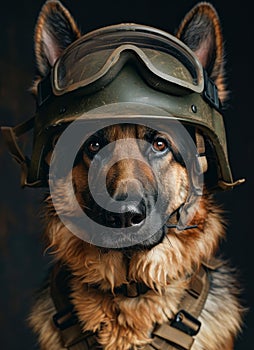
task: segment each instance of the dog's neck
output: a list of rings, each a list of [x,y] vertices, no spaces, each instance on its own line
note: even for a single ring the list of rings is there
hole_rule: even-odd
[[[224,234],[224,229],[220,217],[220,211],[209,198],[203,198],[199,208],[192,222],[198,226],[190,230],[179,232],[173,228],[168,230],[167,234],[161,243],[149,250],[132,251],[127,257],[123,251],[109,250],[105,250],[94,246],[81,240],[68,231],[56,216],[52,217],[48,225],[46,233],[51,247],[55,254],[56,259],[67,266],[82,283],[99,285],[102,291],[112,291],[116,288],[128,284],[133,281],[143,283],[150,288],[160,293],[173,280],[183,279],[187,276],[192,275],[195,269],[200,265],[200,261],[208,259],[213,255],[219,240]]]
[[[174,228],[169,229],[163,241],[149,250],[144,249],[137,251],[129,252],[128,256],[122,251],[100,249],[81,240],[66,229],[56,216],[51,219],[47,229],[47,233],[52,249],[55,249],[55,256],[58,262],[67,266],[71,272],[72,278],[70,282],[70,296],[74,307],[78,314],[79,319],[84,326],[84,331],[92,330],[99,333],[100,344],[107,346],[112,343],[111,349],[121,348],[123,340],[127,344],[131,341],[126,337],[120,336],[127,332],[132,339],[136,339],[134,343],[139,346],[148,342],[155,323],[162,324],[173,318],[186,292],[189,288],[192,278],[199,269],[201,263],[204,259],[208,259],[213,255],[219,240],[225,233],[220,218],[220,212],[209,198],[203,198],[192,223],[198,227],[180,233]],[[129,288],[133,283],[145,286],[148,290],[144,294],[131,298],[122,293],[122,288]]]
[[[153,333],[152,342],[157,348],[156,344],[161,343],[161,338],[169,340],[176,345],[183,345],[183,336],[191,345],[193,341],[193,337],[199,332],[201,322],[197,319],[203,308],[208,294],[209,286],[209,270],[218,268],[221,264],[219,260],[210,261],[210,266],[207,264],[203,264],[190,279],[189,287],[184,293],[180,303],[177,306],[179,311],[176,314],[173,320],[164,321],[163,325],[156,325],[154,329],[155,333]],[[77,304],[75,309],[70,297],[71,290],[70,286],[72,277],[70,270],[69,272],[63,265],[56,265],[52,273],[50,286],[52,298],[57,312],[53,317],[55,325],[60,330],[60,335],[65,344],[72,344],[74,339],[79,344],[86,344],[83,349],[87,349],[87,340],[88,338],[97,344],[97,334],[94,333],[87,329],[83,330],[76,312],[80,310]],[[113,295],[114,299],[121,298],[122,294],[127,298],[139,298],[135,300],[142,300],[142,295],[148,292],[150,289],[141,290],[137,290],[138,283],[132,283],[124,291],[120,286],[117,291],[114,290]],[[86,286],[86,290],[90,290],[92,296],[97,286],[92,286]],[[146,350],[150,349],[149,345],[143,348]],[[168,331],[165,337],[165,328]],[[176,349],[172,345],[170,349]],[[147,296],[148,301],[151,296]],[[163,343],[168,350],[168,346]],[[127,290],[130,294],[126,295]],[[71,345],[68,349],[72,349]],[[112,299],[113,305],[115,302]]]

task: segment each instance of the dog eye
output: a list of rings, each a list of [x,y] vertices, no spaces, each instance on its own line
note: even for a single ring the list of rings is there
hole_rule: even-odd
[[[161,137],[157,137],[152,143],[152,147],[153,151],[158,152],[163,152],[167,150],[169,146],[168,141]]]
[[[89,142],[87,147],[88,151],[92,154],[96,154],[101,148],[101,145],[99,141],[98,140],[94,140]]]

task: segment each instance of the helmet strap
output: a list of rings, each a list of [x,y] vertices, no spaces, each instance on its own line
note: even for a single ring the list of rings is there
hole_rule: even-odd
[[[21,167],[21,187],[28,186],[36,186],[41,181],[37,181],[33,183],[28,183],[27,180],[28,171],[30,160],[25,156],[23,152],[20,148],[17,141],[19,137],[34,127],[34,116],[28,120],[20,124],[15,127],[8,127],[4,126],[0,128],[4,139],[9,149],[9,151],[12,157]]]
[[[203,192],[199,182],[196,178],[198,178],[207,171],[208,167],[207,159],[205,153],[205,144],[204,137],[196,127],[195,133],[197,153],[197,158],[198,166],[194,166],[192,175],[190,180],[191,182],[191,189],[186,201],[170,214],[165,225],[168,228],[176,228],[180,231],[197,228],[197,225],[187,225],[184,223],[188,222],[188,218],[191,213],[194,204],[196,203],[197,197],[201,196]],[[175,215],[176,217],[176,223],[169,223]]]
[[[205,143],[203,135],[202,135],[198,129],[196,129],[195,132],[196,143],[197,153],[198,158],[201,172],[204,173],[207,171],[208,167],[207,159],[205,153]]]

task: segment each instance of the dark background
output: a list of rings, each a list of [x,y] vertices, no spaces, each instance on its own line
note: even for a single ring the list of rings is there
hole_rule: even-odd
[[[224,114],[227,131],[230,158],[235,178],[246,177],[247,183],[228,193],[224,193],[217,198],[223,204],[228,225],[227,241],[222,244],[222,252],[240,270],[241,282],[244,288],[243,299],[250,310],[246,317],[243,332],[239,337],[235,349],[240,350],[254,350],[254,318],[253,307],[254,287],[252,258],[254,254],[253,221],[253,176],[251,170],[254,151],[253,130],[252,132],[254,103],[253,86],[253,19],[250,0],[238,2],[215,0],[211,2],[216,8],[220,16],[225,40],[227,81],[230,92],[230,98],[227,109]],[[21,189],[19,185],[19,168],[10,158],[0,135],[0,172],[1,176],[0,189],[0,348],[10,350],[35,349],[35,339],[26,324],[26,319],[29,312],[34,291],[40,284],[47,270],[49,258],[43,254],[43,246],[41,240],[42,225],[39,216],[42,194],[42,190]],[[34,26],[43,1],[25,0],[5,1],[0,11],[0,125],[13,125],[31,116],[34,111],[34,102],[28,91],[34,74],[33,37]],[[155,26],[173,33],[185,14],[197,1],[184,0],[166,1],[159,0],[151,2],[146,0],[112,1],[66,1],[62,2],[69,8],[83,32],[106,25],[123,22],[135,22]]]

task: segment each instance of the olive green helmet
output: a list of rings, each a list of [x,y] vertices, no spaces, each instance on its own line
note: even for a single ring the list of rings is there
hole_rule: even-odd
[[[214,180],[214,185],[222,189],[232,188],[244,180],[233,181],[228,158],[224,124],[216,86],[210,79],[193,52],[183,43],[175,37],[163,31],[147,26],[132,24],[122,24],[107,27],[94,31],[83,36],[68,47],[59,58],[48,75],[38,84],[37,109],[35,116],[29,120],[13,128],[7,127],[2,127],[2,132],[9,146],[11,154],[20,164],[22,168],[22,186],[47,186],[48,167],[44,159],[52,144],[52,139],[55,132],[64,129],[73,121],[80,117],[84,121],[112,118],[115,123],[123,121],[127,118],[152,118],[158,122],[174,119],[195,129],[195,140],[201,167],[204,173],[215,165]],[[24,156],[17,143],[17,137],[34,127],[33,149],[31,159]],[[213,153],[212,158],[208,157],[208,153]],[[209,159],[213,159],[213,166]]]

